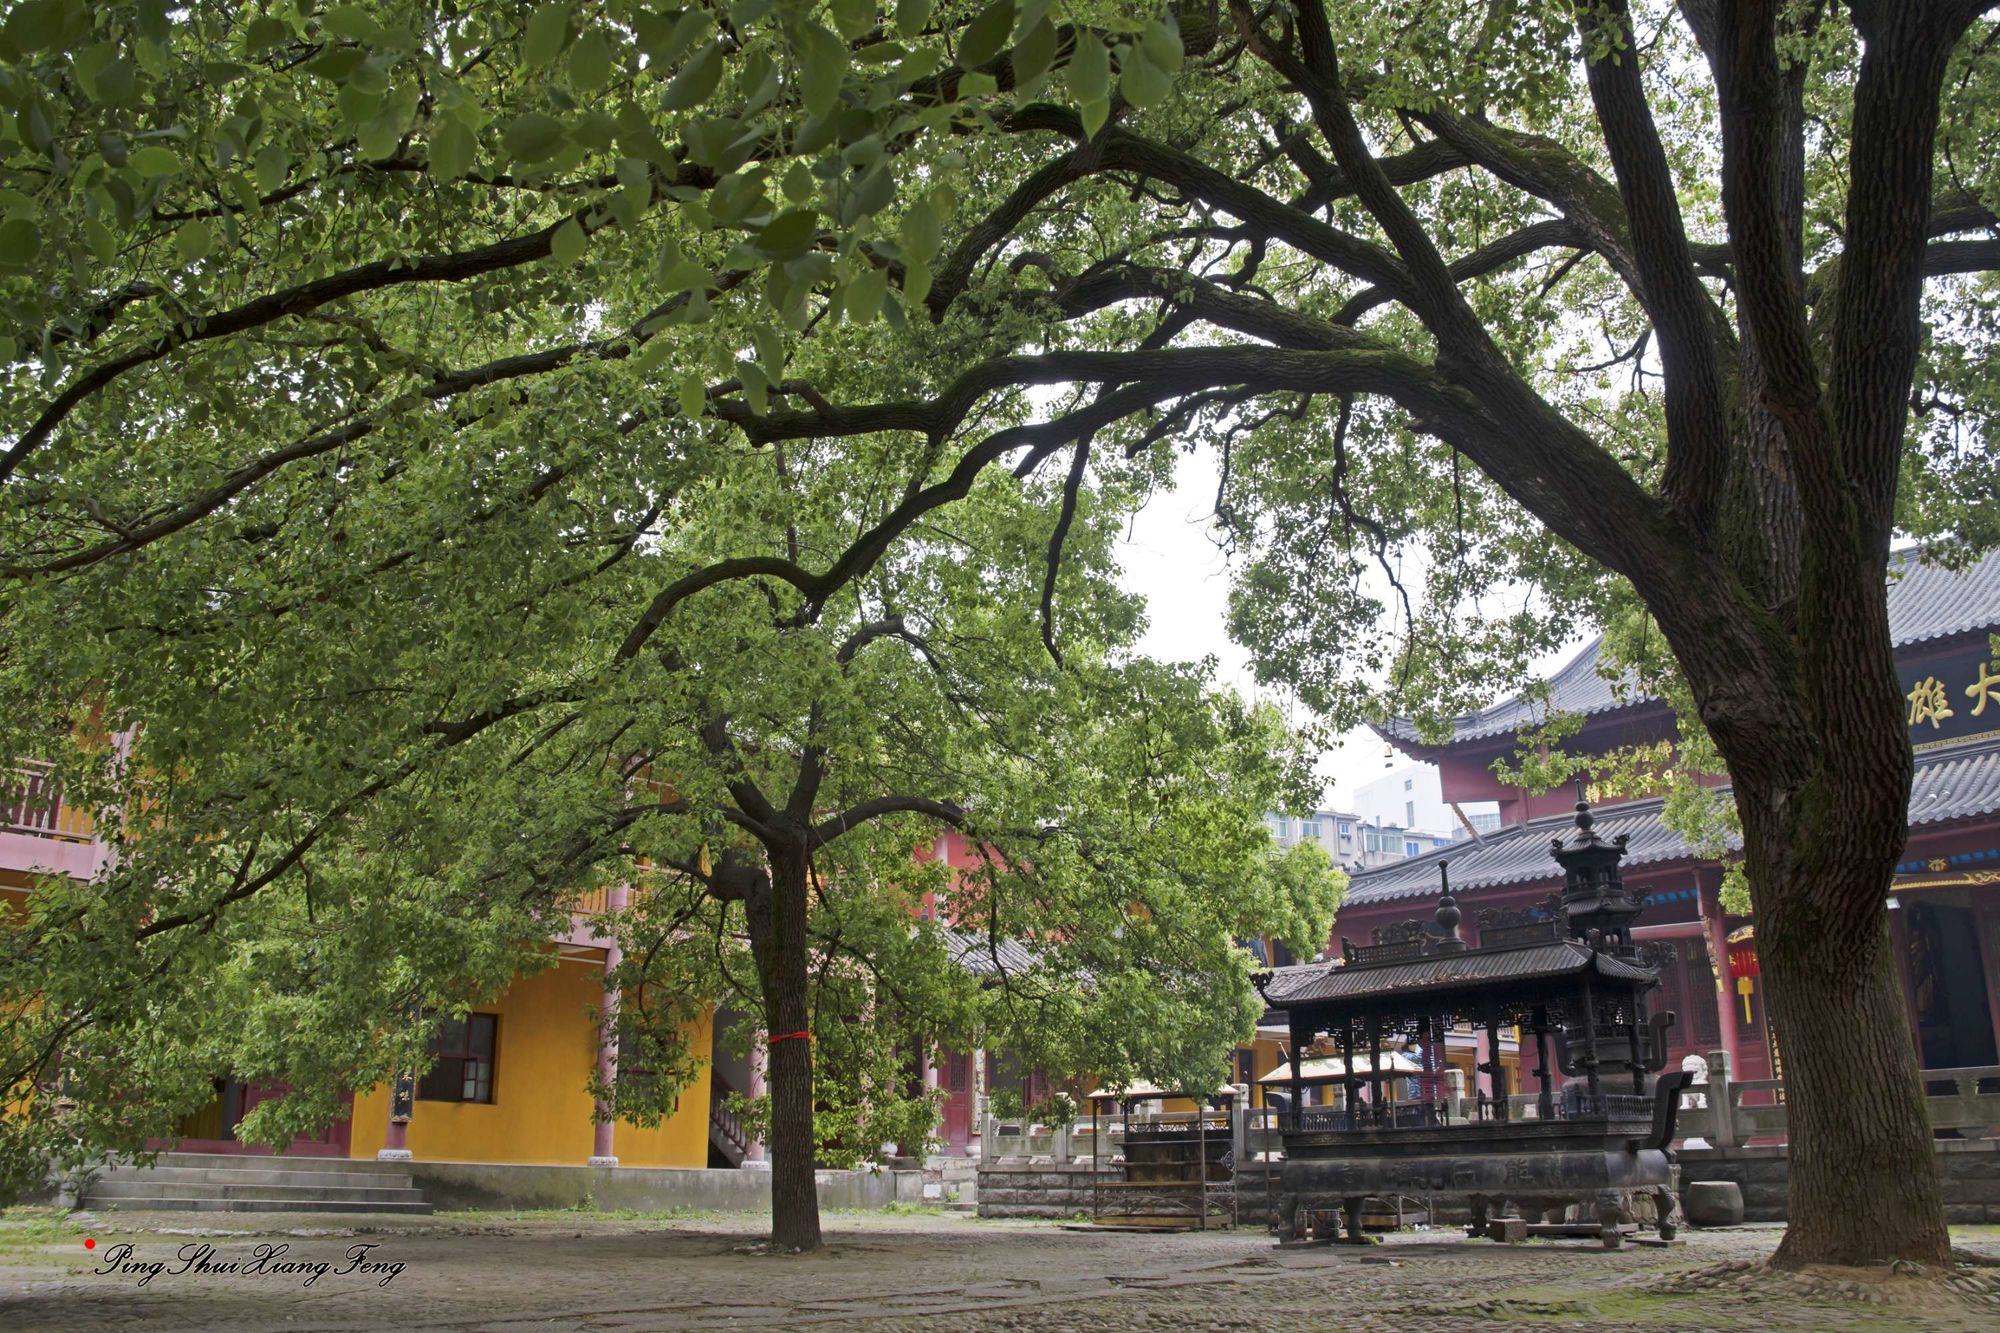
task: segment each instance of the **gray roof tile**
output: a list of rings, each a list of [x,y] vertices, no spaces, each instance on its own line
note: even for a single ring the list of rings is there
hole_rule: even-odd
[[[1474,843],[1467,842],[1391,865],[1353,872],[1345,902],[1350,906],[1436,895],[1439,890],[1438,862],[1449,862],[1453,892],[1558,880],[1561,871],[1550,855],[1550,839],[1572,827],[1571,814],[1539,818],[1525,827],[1509,826]],[[1909,808],[1911,825],[1935,824],[2000,812],[2000,744],[1985,743],[1918,754]],[[1625,866],[1632,867],[1692,857],[1692,848],[1662,823],[1660,802],[1650,801],[1598,809],[1595,829],[1608,840],[1624,833],[1629,838]]]
[[[1521,947],[1434,955],[1419,959],[1376,965],[1308,964],[1275,970],[1262,989],[1273,1009],[1309,1002],[1363,998],[1376,995],[1487,987],[1497,983],[1573,976],[1594,968],[1600,976],[1652,982],[1655,974],[1594,951],[1573,939]]]
[[[1010,975],[1028,972],[1035,966],[1036,956],[1028,946],[1015,939],[1003,938],[993,945],[984,933],[979,933],[940,928],[939,935],[952,951],[953,961],[966,971],[977,976],[999,975],[1003,971]]]
[[[1891,556],[1887,606],[1893,645],[1900,647],[1986,628],[2000,628],[2000,551],[1990,552],[1959,572],[1922,562],[1915,548]],[[1570,712],[1588,716],[1652,701],[1650,696],[1636,690],[1628,673],[1613,681],[1599,672],[1601,637],[1593,640],[1549,679],[1550,697],[1546,703],[1517,695],[1455,719],[1455,740],[1464,741],[1515,735],[1546,720],[1551,713]],[[1397,718],[1375,728],[1387,739],[1414,743],[1417,731],[1408,720]]]

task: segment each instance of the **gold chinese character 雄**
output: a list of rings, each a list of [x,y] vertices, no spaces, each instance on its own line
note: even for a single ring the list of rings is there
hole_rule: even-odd
[[[1919,681],[1911,692],[1906,696],[1910,702],[1908,725],[1913,727],[1928,720],[1935,729],[1944,720],[1955,715],[1948,702],[1945,687],[1937,677],[1932,676]]]

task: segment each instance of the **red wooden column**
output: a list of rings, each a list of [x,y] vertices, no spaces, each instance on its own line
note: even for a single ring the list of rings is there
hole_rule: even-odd
[[[615,936],[606,942],[601,1025],[597,1056],[597,1069],[601,1082],[608,1085],[616,1082],[618,1050],[617,1021],[619,998],[617,989],[609,978],[622,961],[622,951]],[[615,1167],[619,1164],[615,1152],[616,1121],[609,1108],[600,1101],[594,1105],[593,1148],[587,1164],[593,1167]],[[631,887],[618,884],[608,891],[608,909],[614,913],[628,906]]]
[[[1720,1040],[1728,1061],[1730,1078],[1744,1078],[1739,1049],[1735,999],[1730,976],[1726,921],[1718,898],[1719,888],[1705,885],[1702,891],[1701,907],[1716,983],[1715,1001],[1718,1012]]]
[[[413,1113],[415,1087],[413,1076],[402,1074],[392,1077],[389,1113],[384,1145],[377,1153],[377,1161],[412,1161],[413,1154],[408,1146],[408,1125]]]

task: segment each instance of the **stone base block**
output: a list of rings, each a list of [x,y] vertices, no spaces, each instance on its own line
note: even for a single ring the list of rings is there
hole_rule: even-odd
[[[1744,1203],[1742,1190],[1734,1181],[1694,1181],[1685,1186],[1682,1195],[1682,1208],[1691,1225],[1705,1227],[1739,1226],[1744,1220]]]

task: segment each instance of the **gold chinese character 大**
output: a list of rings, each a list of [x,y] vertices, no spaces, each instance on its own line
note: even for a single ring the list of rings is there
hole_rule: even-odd
[[[1967,697],[1976,700],[1969,713],[1973,716],[1981,716],[1990,701],[1996,705],[1996,709],[2000,711],[2000,674],[1994,671],[1994,663],[1987,662],[1980,665],[1978,678],[1964,690]]]
[[[1944,720],[1954,716],[1954,711],[1949,704],[1945,687],[1937,677],[1932,676],[1919,681],[1907,697],[1910,702],[1908,725],[1913,727],[1927,721],[1935,728]]]

